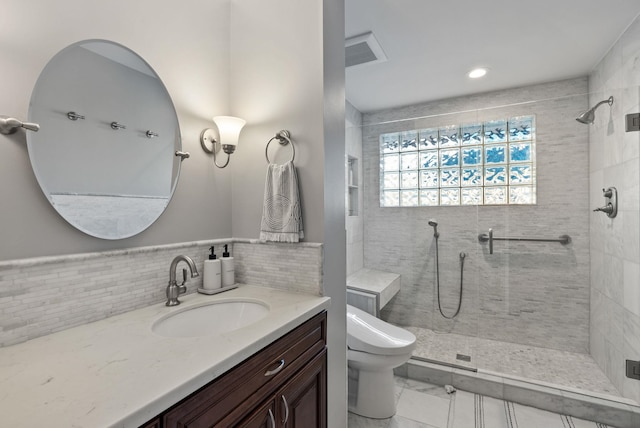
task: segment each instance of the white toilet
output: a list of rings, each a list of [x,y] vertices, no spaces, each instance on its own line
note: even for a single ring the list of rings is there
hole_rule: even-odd
[[[416,337],[409,331],[392,325],[364,311],[347,304],[347,334],[349,377],[349,411],[362,416],[379,419],[388,418],[394,415],[396,411],[393,374],[393,368],[397,367],[408,361],[415,347]]]

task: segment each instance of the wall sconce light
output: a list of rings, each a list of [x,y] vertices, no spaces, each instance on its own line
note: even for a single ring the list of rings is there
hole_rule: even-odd
[[[202,131],[200,137],[201,146],[206,153],[213,154],[214,160],[214,164],[219,168],[223,168],[227,166],[230,159],[230,155],[234,152],[238,142],[240,131],[246,123],[244,119],[228,116],[217,116],[212,119],[217,126],[219,133],[219,141],[215,139],[216,134],[215,130],[211,128],[207,128]],[[217,145],[221,145],[222,150],[228,155],[227,160],[224,165],[218,165],[216,158],[216,152],[221,149]],[[209,144],[213,145],[211,149],[207,146]]]

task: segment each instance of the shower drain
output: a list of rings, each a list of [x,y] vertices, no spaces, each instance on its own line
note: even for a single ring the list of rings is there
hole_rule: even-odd
[[[456,354],[456,359],[459,360],[467,362],[470,362],[471,360],[471,356],[466,355],[457,353],[459,354]]]

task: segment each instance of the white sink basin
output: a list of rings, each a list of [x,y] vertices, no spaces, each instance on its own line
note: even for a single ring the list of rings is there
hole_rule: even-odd
[[[189,337],[210,336],[233,331],[253,323],[265,317],[269,312],[269,307],[265,302],[249,300],[225,300],[220,301],[204,303],[179,309],[162,317],[153,323],[152,331],[157,334],[168,337]]]

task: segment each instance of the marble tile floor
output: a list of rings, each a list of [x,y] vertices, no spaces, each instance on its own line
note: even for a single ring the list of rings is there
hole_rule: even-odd
[[[480,371],[534,380],[595,393],[618,397],[622,396],[589,355],[492,340],[448,333],[439,333],[425,328],[405,327],[416,335],[417,344],[414,356],[466,367],[476,368]],[[471,357],[471,361],[467,362],[456,358],[459,353]]]
[[[446,392],[444,387],[395,376],[395,388],[397,404],[397,414],[388,419],[371,419],[348,413],[348,428],[354,428],[606,428],[611,426],[554,413],[514,403],[459,390],[450,394]]]

